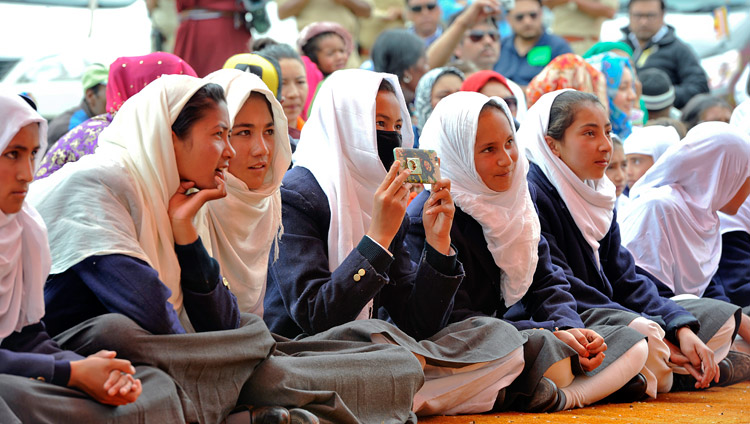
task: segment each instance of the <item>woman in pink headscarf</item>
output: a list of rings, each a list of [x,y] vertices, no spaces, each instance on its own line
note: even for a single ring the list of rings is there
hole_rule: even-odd
[[[166,74],[183,74],[193,76],[197,76],[192,67],[182,59],[170,53],[156,52],[145,56],[121,57],[115,60],[110,66],[106,96],[107,100],[106,113],[90,118],[67,133],[50,147],[43,158],[34,179],[45,178],[58,170],[68,162],[75,162],[85,155],[93,153],[97,147],[99,134],[112,122],[113,117],[125,101],[137,93],[152,81]]]

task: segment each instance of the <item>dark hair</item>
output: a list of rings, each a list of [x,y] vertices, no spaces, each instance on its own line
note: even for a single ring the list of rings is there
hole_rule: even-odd
[[[654,0],[630,0],[628,4],[628,10],[630,10],[632,5],[635,3],[642,1],[656,1]],[[658,0],[660,4],[661,11],[664,11],[665,9],[665,5],[664,0]]]
[[[272,38],[268,37],[263,37],[253,41],[252,46],[252,51],[257,51],[262,50],[271,46],[272,46],[281,44]]]
[[[106,87],[106,85],[101,83],[97,83],[97,84],[87,89],[87,91],[91,90],[95,96],[99,94],[99,90]]]
[[[378,92],[379,92],[383,91],[393,93],[395,96],[396,92],[395,89],[391,82],[386,79],[383,79],[380,84],[378,88]]]
[[[290,45],[277,43],[273,44],[267,45],[256,53],[274,58],[278,61],[282,59],[293,59],[298,61],[304,65],[304,63],[301,58],[299,54]]]
[[[216,106],[221,102],[226,102],[223,88],[217,84],[213,83],[208,83],[202,87],[193,95],[180,112],[171,128],[177,137],[182,138],[188,133],[195,122],[201,119],[204,115],[205,109]]]
[[[425,48],[424,41],[411,31],[404,29],[391,29],[381,33],[376,40],[371,50],[371,56],[375,71],[395,74],[401,79],[405,71],[416,64],[422,56],[424,56]]]
[[[317,56],[319,49],[319,45],[321,41],[325,38],[329,36],[334,35],[342,39],[346,45],[346,40],[337,33],[333,31],[327,31],[316,35],[308,40],[305,44],[301,46],[302,53],[309,58],[313,62],[317,65],[319,65]]]
[[[271,103],[266,96],[266,95],[260,92],[256,91],[252,91],[248,97],[246,101],[246,102],[252,99],[262,99],[268,108],[268,110],[272,118],[274,120],[274,116],[272,107]]]
[[[499,110],[503,116],[507,119],[509,123],[512,127],[516,127],[515,126],[514,122],[510,121],[505,113],[501,105],[492,100],[490,100],[485,103],[481,109],[479,114],[480,116],[484,113],[490,110],[495,109]]]
[[[704,112],[711,107],[719,106],[727,109],[731,111],[732,108],[723,98],[705,93],[701,93],[691,98],[682,110],[682,115],[681,119],[688,131],[698,124],[702,122]]]
[[[575,119],[575,115],[583,103],[587,102],[598,105],[604,109],[604,107],[594,94],[571,90],[558,95],[553,102],[550,111],[550,115],[547,135],[558,141],[563,140],[565,132]]]

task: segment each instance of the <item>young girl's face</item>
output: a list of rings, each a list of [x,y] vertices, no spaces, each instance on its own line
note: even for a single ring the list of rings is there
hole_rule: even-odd
[[[609,179],[616,186],[616,195],[619,197],[625,189],[627,181],[626,171],[627,163],[622,145],[618,144],[613,144],[613,150],[609,166],[607,167],[606,174]]]
[[[329,33],[321,38],[318,43],[317,60],[317,64],[320,70],[324,75],[328,75],[336,71],[344,68],[348,59],[345,42],[343,38],[337,34],[333,33]]]
[[[275,145],[275,128],[272,114],[265,100],[259,96],[253,94],[245,103],[236,116],[232,129],[231,142],[237,153],[235,157],[229,162],[229,171],[247,185],[248,189],[253,190],[261,187],[272,164]]]
[[[626,159],[627,161],[627,166],[626,170],[628,186],[632,187],[646,172],[654,163],[653,157],[645,154],[629,154]]]
[[[399,102],[395,94],[388,91],[378,91],[376,98],[376,112],[375,121],[377,130],[390,131],[395,131],[400,133],[403,124]]]
[[[39,123],[32,123],[21,128],[11,140],[0,156],[0,210],[6,214],[18,213],[21,209],[27,193],[28,187],[33,179],[34,159],[40,147],[39,142]]]
[[[182,139],[173,134],[173,142],[178,171],[181,180],[194,182],[196,187],[200,189],[217,188],[216,176],[224,180],[224,173],[228,167],[229,160],[236,154],[228,139],[229,127],[229,120],[227,108],[225,102],[220,102],[206,108],[201,118],[193,123],[188,132]]]
[[[549,136],[544,137],[553,153],[561,159],[581,180],[596,179],[602,178],[610,162],[612,150],[612,143],[609,135],[611,131],[611,125],[604,109],[600,104],[587,101],[578,105],[574,121],[565,131],[562,140],[556,140]]]
[[[633,75],[629,68],[624,67],[620,85],[613,101],[614,105],[627,115],[630,114],[636,99],[636,93],[634,87]]]
[[[446,73],[439,77],[437,81],[434,83],[431,94],[431,104],[432,108],[435,108],[438,102],[449,95],[459,91],[461,87],[462,81],[460,77],[452,73]]]
[[[474,159],[477,172],[487,187],[497,192],[505,192],[511,187],[513,174],[518,157],[518,150],[509,121],[503,112],[495,107],[491,107],[480,113],[478,121],[477,132],[474,148]]]
[[[308,93],[308,87],[304,65],[298,60],[289,58],[279,59],[279,64],[281,69],[283,109],[288,121],[289,126],[294,127],[298,118],[302,112]]]

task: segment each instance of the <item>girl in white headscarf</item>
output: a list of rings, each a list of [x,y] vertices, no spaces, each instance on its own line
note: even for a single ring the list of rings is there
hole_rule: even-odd
[[[646,359],[647,347],[642,335],[624,326],[599,326],[598,330],[607,337],[607,344],[596,331],[585,328],[576,310],[574,298],[567,292],[569,285],[560,269],[551,263],[548,244],[540,235],[539,220],[525,179],[529,165],[524,154],[517,147],[512,115],[502,99],[469,92],[447,96],[437,107],[424,129],[430,141],[423,147],[436,150],[441,160],[441,172],[451,180],[457,212],[452,229],[452,238],[466,271],[451,319],[457,321],[476,315],[504,317],[531,338],[552,338],[545,343],[530,344],[526,352],[528,367],[532,346],[544,345],[534,365],[559,386],[563,395],[557,407],[563,409],[583,406],[600,400],[619,389],[639,373]],[[426,193],[417,197],[410,206],[411,223],[409,243],[418,247],[425,242],[419,231],[419,215]],[[557,365],[570,355],[559,356],[557,344],[567,344],[578,354],[578,361],[589,376],[574,379],[569,360]],[[645,394],[645,379],[640,375],[634,383],[641,387],[626,398],[619,394],[608,400],[633,401]],[[515,304],[528,312],[506,312]]]
[[[619,228],[615,219],[615,187],[604,175],[612,150],[610,138],[611,125],[605,109],[594,96],[570,90],[561,90],[544,95],[530,110],[519,132],[519,139],[524,140],[528,157],[533,162],[529,175],[530,184],[538,191],[536,201],[543,235],[550,244],[553,261],[565,270],[578,310],[587,326],[604,322],[627,325],[648,336],[649,357],[642,372],[648,381],[647,393],[654,398],[658,392],[709,387],[712,382],[731,383],[731,364],[722,363],[721,381],[719,378],[719,363],[727,354],[737,323],[735,315],[737,308],[723,302],[706,299],[685,300],[678,303],[659,295],[652,276],[635,267],[632,256],[621,244]]]
[[[70,351],[63,351],[49,336],[40,320],[44,314],[43,286],[51,265],[46,228],[42,219],[34,208],[25,201],[27,191],[40,158],[46,144],[47,122],[20,97],[12,93],[0,92],[0,235],[0,317],[0,422],[79,422],[82,416],[104,421],[117,418],[129,423],[146,418],[159,421],[184,420],[176,391],[156,390],[150,399],[142,398],[135,403],[142,391],[141,380],[132,377],[136,370],[127,360],[115,359],[115,352],[103,350],[86,358]],[[146,387],[169,378],[155,370],[139,366],[138,372]],[[116,409],[102,407],[99,403],[110,405],[126,405]],[[49,389],[49,383],[62,387],[54,392]],[[28,398],[36,399],[35,407],[29,407]],[[81,397],[81,391],[92,398]]]
[[[203,239],[210,240],[209,249],[217,259],[231,290],[237,298],[241,311],[262,316],[269,254],[273,244],[277,243],[282,233],[280,185],[283,177],[291,162],[291,148],[288,135],[279,129],[286,128],[287,122],[281,105],[263,82],[247,73],[231,70],[222,70],[209,75],[206,79],[224,87],[227,94],[227,105],[232,126],[231,142],[237,154],[229,163],[229,172],[226,176],[228,196],[224,198],[207,204],[205,219],[201,232],[206,231]],[[273,111],[269,118],[263,120],[266,116],[265,110]]]
[[[624,152],[627,162],[626,170],[628,187],[632,188],[635,184],[646,172],[664,153],[671,145],[679,143],[680,137],[676,129],[670,126],[653,125],[644,127],[635,127],[623,144]]]
[[[405,217],[409,184],[403,184],[409,172],[393,161],[393,148],[412,146],[412,133],[409,129],[409,115],[395,76],[360,70],[345,70],[332,74],[321,88],[295,154],[295,166],[286,175],[281,189],[284,233],[279,243],[278,260],[270,265],[264,319],[272,330],[288,337],[348,337],[352,333],[364,333],[367,340],[400,344],[415,353],[424,367],[425,384],[413,398],[413,410],[419,415],[472,413],[490,411],[497,401],[503,403],[499,393],[517,377],[523,368],[523,336],[506,323],[491,318],[471,320],[448,326],[454,295],[464,273],[450,242],[450,229],[454,208],[448,179],[441,179],[435,185],[422,213],[425,240],[418,263],[412,262],[404,242],[408,223]],[[475,347],[466,351],[466,342]]]

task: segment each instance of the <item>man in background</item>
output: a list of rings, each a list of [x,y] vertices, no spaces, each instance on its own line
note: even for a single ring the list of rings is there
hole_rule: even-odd
[[[60,114],[49,122],[48,131],[48,146],[50,146],[70,130],[92,117],[106,112],[106,85],[108,78],[108,68],[101,64],[92,64],[84,72],[82,78],[82,83],[84,96],[80,104]]]

